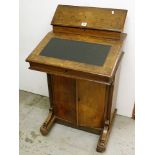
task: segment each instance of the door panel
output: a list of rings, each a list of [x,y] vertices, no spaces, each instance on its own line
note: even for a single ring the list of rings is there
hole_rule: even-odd
[[[106,99],[104,98],[106,98],[105,93],[106,95],[106,86],[102,84],[97,83],[83,80],[79,80],[77,83],[78,93],[78,124],[81,126],[83,126],[95,128],[99,128],[103,127],[104,117],[104,111]]]
[[[76,123],[76,81],[73,79],[60,76],[53,75],[53,94],[54,112],[57,117],[58,115],[58,117],[73,123]]]

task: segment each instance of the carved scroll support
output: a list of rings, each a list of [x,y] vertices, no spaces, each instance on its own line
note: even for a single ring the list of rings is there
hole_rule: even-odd
[[[97,146],[96,150],[97,152],[101,152],[105,151],[106,145],[108,139],[109,131],[109,121],[106,121],[104,127],[104,128],[100,136]]]
[[[41,131],[42,135],[46,135],[50,132],[49,131],[54,123],[55,121],[55,116],[53,114],[53,110],[51,107],[49,110],[49,113],[45,121],[40,128],[40,133]]]

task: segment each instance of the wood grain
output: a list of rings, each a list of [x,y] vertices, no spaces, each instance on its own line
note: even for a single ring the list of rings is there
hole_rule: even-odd
[[[75,28],[71,27],[57,26],[53,26],[53,32],[56,33],[63,33],[78,34],[88,36],[92,36],[103,37],[109,39],[116,39],[120,40],[121,39],[123,40],[126,35],[123,33],[121,33],[113,31],[100,30],[96,30],[84,28]]]
[[[86,7],[73,6],[65,5],[58,5],[55,14],[51,23],[53,25],[65,26],[70,27],[78,27],[83,28],[81,25],[82,22],[86,22],[87,23],[86,28],[89,29],[93,29],[106,30],[113,31],[122,32],[124,25],[127,13],[127,10],[120,9],[104,8]]]
[[[59,117],[63,119],[73,123],[76,124],[76,84],[74,79],[67,78],[59,76],[53,75],[53,96],[54,110],[54,114]]]
[[[26,61],[30,62],[30,66],[33,62],[34,63],[40,64],[52,67],[62,68],[74,71],[75,72],[80,72],[84,74],[96,75],[102,77],[103,79],[106,78],[113,79],[114,73],[118,65],[122,55],[122,53],[121,49],[123,41],[121,40],[111,40],[99,37],[85,36],[73,34],[68,34],[60,33],[54,34],[56,33],[48,33],[46,36],[34,50],[29,56]],[[105,44],[110,45],[112,46],[110,51],[106,59],[104,64],[101,66],[90,65],[88,64],[82,63],[66,60],[58,59],[50,57],[42,56],[41,57],[40,53],[42,50],[47,44],[50,39],[52,39],[53,38],[69,39],[71,40],[84,41],[92,43],[97,43],[107,45]],[[40,71],[44,71],[41,67],[40,70]],[[39,65],[37,66],[39,71]],[[32,70],[34,66],[31,66]]]
[[[78,91],[78,115],[79,113],[78,124],[81,126],[91,127],[98,128],[103,128],[104,124],[104,111],[105,105],[108,103],[105,103],[106,85],[99,84],[94,82],[91,82],[83,80],[78,80],[78,85],[77,83]]]
[[[116,111],[117,89],[118,89],[119,79],[120,63],[123,56],[122,47],[124,41],[126,37],[126,33],[122,33],[124,27],[124,23],[126,18],[127,10],[119,9],[100,8],[59,5],[52,20],[53,30],[47,34],[28,57],[26,61],[30,63],[30,69],[41,71],[47,73],[48,88],[49,92],[50,104],[49,113],[47,118],[41,127],[40,130],[43,135],[47,134],[54,123],[56,122],[89,132],[100,134],[100,136],[97,147],[97,152],[103,152],[105,149],[112,126],[113,119],[115,115]],[[51,57],[41,56],[40,54],[44,48],[52,38],[57,38],[101,44],[112,46],[105,61],[102,66],[98,66],[82,63],[66,60],[58,59]],[[82,22],[86,22],[86,26],[81,26]]]

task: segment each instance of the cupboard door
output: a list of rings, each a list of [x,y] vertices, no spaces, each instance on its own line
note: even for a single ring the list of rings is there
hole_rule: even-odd
[[[96,128],[102,128],[104,123],[104,115],[106,100],[106,87],[105,85],[94,82],[82,80],[78,80],[77,82],[78,98],[78,125],[87,127]]]
[[[56,116],[60,118],[75,124],[76,122],[76,81],[73,79],[60,76],[53,75],[53,96],[54,112]]]

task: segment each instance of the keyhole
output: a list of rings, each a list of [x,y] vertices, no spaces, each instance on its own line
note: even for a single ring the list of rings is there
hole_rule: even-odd
[[[78,102],[80,102],[80,97],[78,97]]]

